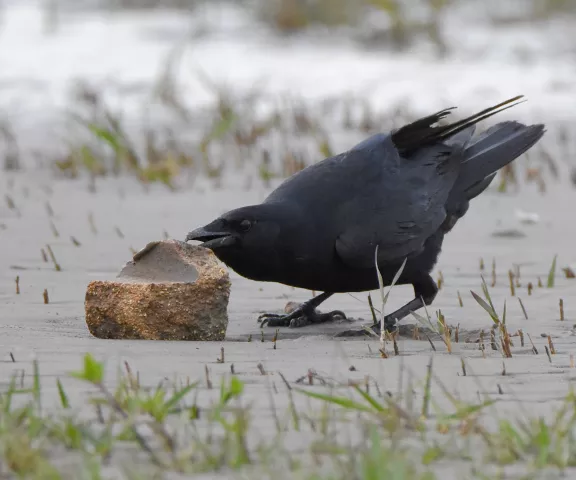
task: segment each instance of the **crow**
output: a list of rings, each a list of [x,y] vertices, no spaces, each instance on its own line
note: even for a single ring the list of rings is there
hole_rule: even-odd
[[[286,315],[266,314],[259,316],[262,325],[300,327],[334,320],[341,312],[319,313],[316,308],[335,293],[371,291],[379,287],[376,260],[384,285],[390,285],[402,265],[403,270],[396,284],[412,284],[415,298],[385,318],[385,329],[393,332],[398,321],[420,308],[432,304],[439,289],[430,274],[437,261],[445,235],[468,210],[470,201],[488,187],[498,171],[532,147],[546,133],[544,124],[527,125],[514,121],[499,122],[473,139],[476,123],[518,104],[522,94],[462,120],[440,125],[455,107],[445,109],[387,133],[374,134],[348,151],[311,165],[288,178],[261,203],[232,210],[205,226],[189,232],[185,241],[197,240],[237,273],[255,281],[275,282],[323,293],[302,304],[294,311]],[[379,324],[372,327],[379,332]]]

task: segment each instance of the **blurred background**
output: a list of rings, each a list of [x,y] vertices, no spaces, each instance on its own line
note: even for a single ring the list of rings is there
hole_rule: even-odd
[[[576,2],[569,0],[169,0],[1,0],[0,5],[0,170],[39,172],[66,178],[88,178],[91,182],[113,175],[132,175],[145,184],[160,182],[170,189],[185,188],[201,177],[218,186],[239,180],[247,189],[256,182],[269,184],[331,154],[344,150],[371,133],[389,129],[415,117],[456,105],[459,117],[519,94],[526,95],[528,102],[496,117],[548,123],[546,139],[522,159],[524,169],[518,173],[518,164],[500,174],[499,190],[531,181],[542,192],[549,177],[576,183],[573,128],[576,103]]]

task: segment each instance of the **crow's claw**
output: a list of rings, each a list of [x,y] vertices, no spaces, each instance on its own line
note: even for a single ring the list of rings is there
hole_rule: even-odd
[[[289,323],[289,328],[300,328],[311,324],[311,321],[305,316],[300,316],[302,317],[293,318]]]
[[[282,315],[276,314],[266,313],[259,316],[257,321],[262,325],[259,326],[263,327],[267,325],[271,327],[285,326],[289,326],[289,320],[287,324],[285,318],[288,315]]]
[[[327,313],[320,313],[313,309],[299,307],[291,313],[283,315],[277,314],[263,314],[259,316],[258,321],[261,327],[267,326],[270,327],[282,327],[299,328],[310,325],[316,324],[327,323],[339,319],[348,320],[344,312],[337,310]]]

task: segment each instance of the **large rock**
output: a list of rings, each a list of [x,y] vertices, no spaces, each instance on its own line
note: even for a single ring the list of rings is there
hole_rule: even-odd
[[[219,341],[224,339],[228,323],[227,308],[230,290],[230,282],[227,270],[209,249],[173,240],[149,243],[144,249],[134,255],[133,261],[127,263],[115,281],[93,281],[88,285],[85,300],[86,322],[91,333],[98,338],[115,339],[133,339]]]

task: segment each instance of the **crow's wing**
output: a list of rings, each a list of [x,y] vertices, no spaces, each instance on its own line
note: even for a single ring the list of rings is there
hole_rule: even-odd
[[[374,137],[355,147],[363,150],[372,149],[373,153],[386,151],[387,165],[396,165],[397,169],[388,169],[387,175],[382,175],[379,182],[370,184],[365,191],[352,195],[338,208],[343,228],[336,240],[336,251],[342,261],[351,267],[368,268],[374,265],[375,251],[378,246],[378,263],[395,263],[422,250],[427,239],[439,229],[446,217],[445,205],[459,173],[464,151],[474,132],[475,124],[514,105],[521,96],[506,101],[459,121],[446,125],[438,125],[439,121],[449,114],[449,108],[415,121],[395,131],[382,143],[388,145],[377,147],[378,141]]]
[[[400,160],[391,141],[390,134],[379,133],[370,137],[348,151],[326,159],[311,165],[289,177],[280,185],[265,199],[265,203],[284,202],[296,203],[304,209],[308,215],[318,211],[318,215],[330,216],[335,209],[350,196],[357,195],[379,184],[380,177],[394,175],[400,167]]]
[[[424,148],[412,155],[409,160],[402,159],[394,149],[400,168],[380,177],[379,183],[370,183],[365,190],[357,192],[340,205],[338,212],[339,223],[343,228],[336,240],[336,252],[343,262],[353,268],[369,268],[374,266],[375,250],[378,245],[378,263],[395,263],[412,254],[418,253],[423,247],[425,241],[440,227],[446,216],[445,204],[450,191],[458,175],[462,154],[461,145],[439,144]]]
[[[446,217],[445,204],[460,170],[463,150],[470,140],[476,123],[515,105],[518,96],[459,121],[441,126],[436,124],[449,114],[450,108],[419,119],[389,134],[376,134],[345,153],[326,159],[299,172],[288,179],[266,198],[265,203],[290,203],[297,205],[310,222],[315,225],[314,234],[334,245],[341,260],[352,267],[366,268],[373,266],[376,245],[379,251],[379,261],[393,263],[421,250],[426,240],[439,228]]]

